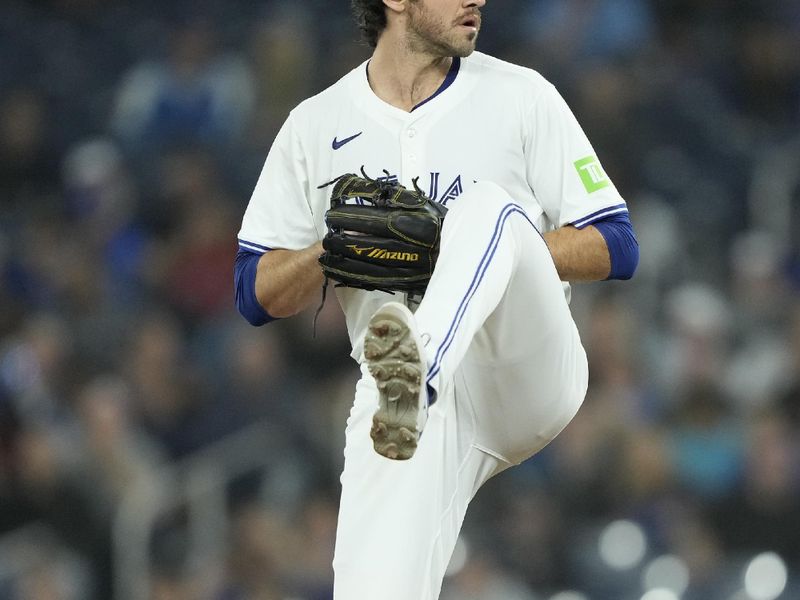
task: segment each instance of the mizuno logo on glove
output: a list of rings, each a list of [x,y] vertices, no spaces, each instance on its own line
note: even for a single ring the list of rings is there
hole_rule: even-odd
[[[420,257],[418,253],[391,251],[389,251],[382,249],[373,249],[367,256],[371,258],[387,260],[396,260],[410,262],[415,262],[419,261]]]
[[[366,257],[387,260],[396,260],[410,262],[417,262],[420,258],[419,253],[393,251],[389,251],[384,249],[372,247],[360,247],[356,245],[347,245],[346,247],[350,249],[359,256],[361,256],[367,251]]]

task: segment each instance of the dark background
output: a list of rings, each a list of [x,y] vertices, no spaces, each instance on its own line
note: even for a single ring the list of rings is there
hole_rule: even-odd
[[[276,131],[296,102],[321,90],[368,56],[343,1],[4,0],[0,5],[0,599],[318,600],[329,598],[343,429],[356,376],[338,306],[329,300],[311,339],[311,313],[259,329],[249,328],[232,307],[232,267],[240,219]],[[800,597],[800,386],[800,267],[797,229],[800,208],[800,3],[796,0],[500,0],[488,2],[478,49],[541,71],[567,98],[629,205],[642,252],[635,280],[574,286],[572,307],[590,358],[591,382],[585,405],[568,429],[536,458],[488,483],[475,499],[442,594],[443,600],[787,600]]]

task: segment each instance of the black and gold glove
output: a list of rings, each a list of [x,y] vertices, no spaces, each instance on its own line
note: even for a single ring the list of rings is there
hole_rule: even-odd
[[[414,184],[415,190],[410,190],[395,182],[371,179],[362,170],[362,176],[348,173],[334,180],[330,207],[325,216],[328,232],[322,241],[325,252],[318,258],[325,276],[341,285],[370,290],[424,293],[434,269],[439,250],[442,226],[447,209],[441,204],[430,199]]]

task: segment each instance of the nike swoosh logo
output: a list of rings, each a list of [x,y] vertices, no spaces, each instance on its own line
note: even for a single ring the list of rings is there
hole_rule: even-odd
[[[337,150],[346,144],[353,140],[362,135],[363,131],[356,134],[346,138],[340,141],[335,137],[332,143],[333,150]]]

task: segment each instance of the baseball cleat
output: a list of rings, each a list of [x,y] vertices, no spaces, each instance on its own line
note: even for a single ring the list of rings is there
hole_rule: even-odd
[[[428,408],[427,391],[424,381],[427,368],[421,354],[423,346],[412,312],[404,305],[396,302],[390,302],[378,309],[370,320],[364,342],[364,353],[370,372],[375,380],[379,393],[379,407],[373,417],[373,424],[370,433],[376,453],[394,460],[407,460],[413,456],[426,421]]]

